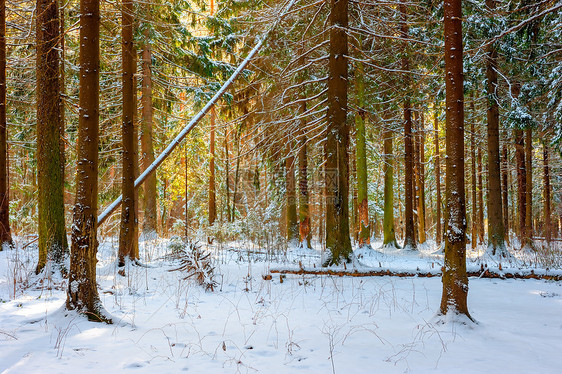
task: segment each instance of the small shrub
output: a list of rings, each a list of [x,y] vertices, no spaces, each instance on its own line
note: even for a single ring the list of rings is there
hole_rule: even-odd
[[[207,291],[213,291],[217,283],[214,279],[214,268],[211,262],[210,253],[206,253],[198,242],[187,241],[184,243],[177,240],[172,240],[169,246],[172,252],[172,257],[177,258],[180,262],[180,266],[170,271],[180,271],[185,274],[184,280],[193,279]]]

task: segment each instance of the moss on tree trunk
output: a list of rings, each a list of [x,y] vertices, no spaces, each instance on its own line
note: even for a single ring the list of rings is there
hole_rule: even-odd
[[[62,142],[62,104],[60,92],[60,58],[59,54],[60,24],[58,5],[58,0],[37,0],[37,31],[36,35],[37,47],[37,62],[36,67],[37,79],[37,142],[38,180],[38,213],[39,257],[36,272],[39,273],[44,267],[48,259],[52,259],[58,266],[62,266],[65,258],[68,254],[68,243],[66,238],[64,196],[64,146]]]

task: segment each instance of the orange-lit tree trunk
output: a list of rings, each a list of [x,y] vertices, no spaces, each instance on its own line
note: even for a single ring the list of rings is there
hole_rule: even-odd
[[[526,180],[525,157],[525,151],[523,131],[518,129],[514,130],[515,144],[515,149],[517,177],[517,192],[518,212],[519,224],[518,230],[520,243],[523,244],[526,237],[526,228],[525,224],[526,216]]]
[[[471,106],[471,111],[472,115],[470,127],[471,135],[470,133],[471,147],[471,178],[472,214],[471,237],[471,248],[474,249],[477,247],[478,233],[478,225],[477,202],[477,187],[476,164],[476,155],[475,132],[475,118],[474,99],[472,95]]]
[[[141,158],[143,172],[155,160],[153,140],[153,113],[152,92],[153,88],[152,79],[152,52],[150,42],[149,30],[145,27],[144,34],[144,42],[142,50],[142,79],[141,86],[142,94],[141,101],[142,105],[141,120],[141,128],[140,135],[142,158]],[[152,238],[156,236],[157,230],[157,206],[156,202],[157,194],[157,180],[156,173],[151,173],[147,178],[143,185],[143,209],[144,213],[143,217],[142,234],[147,238]]]
[[[304,248],[312,248],[311,243],[311,225],[309,205],[308,167],[307,141],[306,130],[306,121],[303,116],[300,121],[300,127],[301,133],[299,139],[298,168],[299,182],[299,238],[300,246]],[[301,115],[306,112],[306,101],[303,100],[301,104]]]
[[[214,106],[212,106],[210,114],[210,144],[209,148],[210,154],[209,169],[209,181],[208,204],[208,213],[209,225],[213,225],[215,221],[217,216],[216,209],[216,194],[215,171],[215,138],[216,116],[216,111]]]
[[[509,235],[509,213],[508,190],[508,149],[506,144],[504,144],[502,150],[502,200],[503,214],[505,233],[505,239],[506,243],[510,244]]]
[[[417,208],[418,214],[418,221],[419,243],[422,244],[426,242],[426,233],[425,190],[425,140],[424,117],[423,108],[420,108],[419,120],[417,134],[417,145],[418,149],[417,153],[418,175],[417,181],[418,199],[418,204]]]
[[[299,227],[297,213],[296,188],[295,171],[295,158],[292,153],[294,151],[289,148],[288,153],[289,153],[285,159],[286,202],[287,206],[287,218],[286,223],[287,235],[287,239],[291,244],[295,244],[298,242],[299,234]]]
[[[212,106],[210,114],[210,142],[209,149],[210,153],[209,168],[209,181],[208,204],[208,213],[209,225],[213,225],[215,221],[217,216],[216,207],[216,192],[215,169],[215,138],[216,116],[216,111],[215,106]],[[214,16],[215,12],[215,4],[214,0],[210,0],[210,16]]]
[[[225,175],[225,179],[226,201],[226,207],[227,221],[231,223],[231,218],[230,195],[230,155],[228,143],[229,141],[228,130],[229,129],[225,128],[224,141],[224,145]]]
[[[136,73],[137,65],[137,51],[134,45],[133,64],[134,71],[133,76],[133,109],[134,107],[133,116],[133,140],[134,138],[133,147],[133,168],[135,179],[140,175],[139,150],[139,137],[138,114],[137,110],[138,106],[137,87],[137,77]],[[136,219],[134,227],[134,232],[133,237],[136,238],[135,245],[136,246],[135,253],[135,258],[139,258],[138,244],[139,232],[139,188],[134,188],[134,210]]]
[[[232,197],[232,204],[230,221],[233,222],[236,218],[238,191],[240,175],[241,150],[241,139],[242,125],[240,125],[236,131],[235,141],[236,151],[236,164],[234,172],[234,187]],[[248,111],[245,105],[243,111],[244,118],[247,118]]]
[[[434,168],[435,170],[436,196],[436,229],[435,240],[438,247],[440,247],[442,238],[441,207],[441,184],[440,161],[439,129],[438,112],[438,105],[436,101],[434,112],[434,138],[435,156],[434,160],[435,164]]]
[[[419,221],[419,213],[418,209],[419,205],[419,138],[419,118],[418,111],[414,108],[412,112],[413,116],[413,176],[414,174],[413,183],[413,190],[414,198],[413,202],[414,216],[414,228],[416,237],[420,242]]]
[[[461,0],[444,0],[445,66],[446,101],[446,202],[447,209],[446,216],[445,254],[442,279],[443,289],[440,310],[441,315],[463,315],[470,318],[467,305],[468,279],[466,272],[466,218],[464,172],[464,119],[463,66],[462,20]]]
[[[8,171],[7,132],[6,107],[6,36],[5,32],[6,26],[6,7],[5,0],[2,0],[0,7],[0,252],[5,245],[13,246],[9,220],[9,206],[8,183]]]
[[[326,248],[329,254],[323,264],[327,266],[344,262],[350,261],[352,250],[349,232],[349,159],[348,155],[349,135],[349,127],[346,122],[348,98],[348,62],[346,58],[348,54],[347,30],[348,24],[348,0],[331,0],[330,27],[329,66],[327,123],[325,149],[326,165],[325,183],[326,199]]]
[[[405,163],[404,172],[405,188],[404,205],[405,209],[404,214],[405,235],[403,249],[413,250],[417,249],[414,224],[414,209],[413,205],[414,199],[414,156],[412,126],[412,112],[409,94],[410,84],[410,78],[407,72],[404,78],[404,84],[406,91],[403,105],[404,121],[404,131]],[[403,0],[399,6],[402,19],[400,34],[403,38],[408,38],[408,26],[406,22],[406,7]],[[404,71],[408,72],[410,68],[410,62],[407,54],[404,50],[401,64]]]
[[[533,213],[532,204],[533,206],[532,197],[533,193],[532,168],[532,130],[530,127],[525,130],[525,159],[526,179],[525,204],[526,205],[525,224],[525,235],[521,246],[532,250],[533,246],[532,236],[533,238]]]
[[[545,140],[543,147],[543,184],[544,192],[543,190],[544,212],[544,236],[547,243],[550,243],[552,238],[551,208],[550,176],[549,157],[548,147]]]
[[[477,169],[478,187],[477,198],[478,210],[477,208],[478,214],[477,226],[478,232],[478,244],[483,246],[484,242],[485,233],[484,226],[484,190],[483,179],[484,175],[483,168],[482,151],[477,144]]]
[[[72,310],[76,310],[86,315],[90,320],[112,322],[105,314],[98,294],[96,280],[97,227],[98,173],[99,110],[99,70],[100,66],[99,49],[99,31],[100,21],[99,0],[80,0],[80,41],[79,119],[78,134],[76,191],[76,201],[74,206],[72,232],[72,241],[66,307]]]
[[[133,37],[133,0],[124,0],[122,4],[122,67],[123,71],[122,80],[122,145],[123,149],[122,162],[122,205],[119,242],[119,266],[124,266],[126,256],[130,259],[138,259],[138,238],[136,234],[137,219],[135,205],[135,191],[134,187],[135,175],[135,132],[134,125],[135,101],[134,97],[136,90],[134,84],[134,75],[136,71],[134,64],[135,51]]]

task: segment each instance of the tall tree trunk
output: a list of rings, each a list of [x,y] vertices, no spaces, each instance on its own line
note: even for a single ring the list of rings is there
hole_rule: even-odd
[[[484,175],[483,168],[482,151],[477,143],[477,165],[478,187],[478,194],[477,198],[478,208],[478,218],[477,222],[478,232],[478,244],[483,246],[484,242],[485,231],[484,228],[484,194],[483,177]]]
[[[507,255],[504,239],[505,234],[502,213],[502,204],[500,170],[499,108],[498,99],[497,64],[498,53],[495,44],[490,44],[487,48],[486,56],[487,98],[488,107],[487,112],[488,142],[488,208],[488,251],[493,255],[499,255],[503,256]],[[490,12],[494,12],[496,5],[496,0],[486,0],[486,5]]]
[[[446,97],[446,183],[447,225],[445,239],[445,255],[442,279],[443,289],[440,310],[441,315],[464,315],[470,318],[467,305],[468,279],[466,272],[466,218],[464,172],[464,132],[463,57],[462,30],[462,13],[461,0],[444,0],[445,67]]]
[[[189,168],[188,167],[188,145],[186,141],[184,144],[184,195],[185,199],[184,210],[184,219],[185,217],[184,226],[184,230],[186,243],[189,237],[190,218],[189,209],[189,179],[188,172]],[[183,112],[183,110],[180,111]]]
[[[405,219],[404,223],[405,227],[404,248],[411,250],[417,250],[414,223],[414,210],[413,205],[414,197],[414,193],[413,189],[414,185],[414,165],[412,123],[412,112],[410,98],[410,77],[408,72],[410,69],[410,62],[406,52],[404,53],[401,62],[403,70],[407,72],[404,78],[404,86],[406,90],[404,94],[405,97],[403,105],[404,119],[404,131],[405,163],[404,172],[405,188],[404,205],[405,209],[404,213]],[[400,33],[403,38],[408,38],[408,26],[406,22],[406,7],[403,0],[399,6],[402,19]]]
[[[350,146],[348,152],[349,150],[350,169],[350,188],[349,186],[350,194],[350,203],[351,207],[350,216],[350,232],[352,241],[359,242],[359,229],[360,231],[358,212],[358,201],[357,178],[357,159],[356,155],[357,151],[355,147]],[[350,144],[354,143],[353,142],[353,137],[355,136],[356,132],[354,127],[350,126]]]
[[[516,129],[518,130],[514,130],[515,142],[516,170],[517,168],[517,187],[519,228],[518,231],[520,244],[523,245],[526,235],[526,175],[525,152],[523,130]]]
[[[515,235],[518,237],[519,233],[518,228],[519,226],[516,213],[518,208],[517,207],[517,196],[516,187],[514,182],[513,172],[509,169],[508,176],[508,187],[509,191],[508,192],[509,203],[513,208],[513,213],[511,214],[510,225]]]
[[[356,142],[357,198],[358,211],[359,247],[370,246],[370,230],[367,185],[367,165],[366,142],[365,117],[365,95],[364,72],[363,63],[358,63],[356,76],[357,96],[357,104],[359,112],[355,115],[356,133]]]
[[[76,201],[74,208],[72,231],[72,241],[66,307],[84,313],[90,320],[112,322],[105,314],[98,294],[96,281],[97,225],[98,171],[99,111],[99,70],[100,66],[99,49],[99,37],[100,15],[98,0],[80,0],[80,48],[79,115],[76,190]]]
[[[6,96],[6,35],[5,31],[6,27],[6,7],[5,0],[2,0],[0,7],[0,252],[5,245],[13,246],[9,220],[9,205],[8,182],[8,163],[7,140]]]
[[[509,244],[509,213],[508,190],[508,149],[505,143],[502,148],[502,203],[504,224],[505,234],[505,242]]]
[[[417,151],[418,161],[418,178],[417,182],[418,188],[418,221],[419,243],[422,244],[426,242],[426,233],[425,190],[425,169],[424,165],[425,161],[425,151],[424,116],[423,109],[420,107],[419,121],[417,135],[418,153]]]
[[[394,168],[393,145],[393,133],[388,124],[383,124],[383,133],[384,151],[382,159],[384,178],[384,205],[383,228],[383,246],[393,248],[399,248],[396,240],[394,220]]]
[[[230,156],[228,144],[229,140],[228,133],[228,129],[225,129],[224,141],[225,163],[225,178],[226,200],[226,204],[227,222],[232,222],[231,217],[230,194]]]
[[[442,234],[441,211],[441,184],[440,161],[439,131],[438,110],[438,104],[436,101],[434,111],[434,133],[435,159],[435,173],[436,195],[436,229],[435,240],[438,247],[441,247]]]
[[[242,129],[241,126],[237,130],[235,139],[236,149],[236,164],[234,172],[234,188],[232,198],[232,204],[230,221],[233,222],[236,217],[238,190],[240,175],[241,148],[240,143],[241,133]],[[248,109],[244,108],[244,118],[248,117],[247,116],[247,110]]]
[[[65,167],[66,167],[65,144],[66,114],[65,100],[66,92],[66,83],[65,74],[66,70],[65,61],[66,56],[65,33],[66,35],[65,27],[65,7],[61,4],[66,4],[63,0],[59,0],[59,17],[60,21],[59,34],[60,62],[60,71],[59,75],[60,91],[61,98],[60,99],[60,135],[61,133],[60,150],[62,163],[61,168],[62,170],[63,180],[66,180]],[[64,240],[65,240],[67,249],[68,249],[68,242],[66,234]],[[63,187],[63,196],[64,194],[64,185]]]
[[[326,169],[326,247],[329,252],[329,257],[324,261],[324,265],[338,264],[342,261],[349,261],[352,251],[349,230],[349,208],[348,204],[349,192],[349,159],[348,155],[349,133],[349,128],[346,122],[348,94],[348,63],[346,57],[348,53],[347,33],[348,21],[348,0],[331,0],[330,26],[329,68],[328,95],[327,130],[327,139],[325,143]]]
[[[308,168],[307,142],[306,129],[306,121],[303,116],[300,121],[300,126],[301,130],[299,151],[298,156],[299,170],[299,238],[300,246],[304,248],[312,248],[311,243],[311,224],[309,206]],[[301,104],[301,116],[306,112],[306,103],[304,100]]]
[[[477,200],[477,187],[476,164],[476,155],[475,132],[475,119],[474,98],[475,97],[471,96],[471,111],[472,115],[470,127],[471,131],[470,137],[471,141],[471,176],[472,200],[472,204],[471,247],[473,249],[477,248],[478,232],[478,223]]]
[[[324,218],[325,208],[325,201],[326,199],[325,188],[323,192],[320,188],[319,195],[319,207],[318,211],[319,216],[318,231],[318,237],[320,242],[322,246],[322,250],[325,250],[325,236],[326,238],[325,231],[326,223]],[[324,166],[321,170],[321,179],[324,175],[324,182],[326,179],[326,171]]]
[[[210,171],[209,178],[208,208],[209,221],[209,225],[213,225],[213,224],[216,219],[216,194],[215,171],[215,137],[216,115],[216,111],[214,106],[212,106],[210,114],[210,127],[211,125],[210,134],[210,158],[209,167]]]
[[[122,205],[119,240],[119,266],[124,266],[126,257],[133,259],[138,259],[138,238],[135,234],[135,228],[137,221],[135,206],[135,191],[134,187],[135,175],[134,155],[135,147],[134,115],[135,109],[135,99],[134,75],[136,71],[134,64],[135,49],[133,39],[133,0],[124,0],[122,4],[122,67],[123,71],[122,88],[122,145],[123,149],[122,162]]]
[[[550,244],[552,237],[551,210],[550,176],[549,161],[549,156],[548,147],[545,140],[543,147],[543,184],[544,192],[543,190],[544,212],[544,236],[547,244]]]
[[[287,204],[287,219],[286,223],[287,235],[287,239],[291,244],[296,245],[299,237],[299,227],[297,213],[296,188],[295,171],[295,158],[292,153],[293,152],[289,147],[287,156],[285,159],[286,204]]]
[[[419,131],[419,117],[418,112],[415,108],[412,110],[413,118],[413,137],[412,135],[413,143],[413,194],[414,226],[415,233],[418,243],[420,239],[419,226],[419,216],[418,212],[419,202],[419,143],[418,135]]]
[[[142,95],[141,99],[142,103],[142,115],[140,136],[142,157],[142,167],[143,171],[155,161],[153,139],[153,114],[152,91],[152,52],[149,37],[149,31],[147,27],[144,32],[144,42],[142,52]],[[157,195],[157,173],[151,173],[147,178],[143,186],[143,208],[144,212],[142,230],[144,236],[151,239],[157,235],[157,205],[156,201]]]
[[[530,127],[525,130],[525,154],[526,184],[525,203],[526,207],[525,224],[525,235],[524,240],[522,243],[522,247],[533,249],[533,224],[532,195],[533,191],[532,170],[532,130]]]
[[[216,115],[216,111],[215,106],[212,106],[210,114],[210,143],[209,147],[210,151],[209,172],[209,182],[208,205],[209,225],[213,225],[216,219],[217,214],[216,211],[216,194],[215,171],[215,137]],[[214,0],[210,0],[210,17],[214,16],[215,12],[215,4]]]
[[[59,80],[60,84],[60,137],[60,152],[62,183],[63,219],[66,223],[65,212],[64,183],[67,179],[66,170],[66,157],[65,153],[66,143],[65,133],[66,125],[66,111],[65,98],[67,94],[66,87],[66,81],[65,77],[66,71],[65,61],[66,57],[66,48],[65,39],[66,33],[65,12],[67,4],[62,0],[60,0],[59,7],[60,26],[59,37],[60,59],[60,76]],[[63,248],[65,248],[65,255],[67,259],[70,252],[66,228],[63,238]]]
[[[133,109],[134,107],[133,114],[133,161],[134,181],[140,174],[139,151],[139,130],[138,111],[137,80],[137,50],[133,43],[134,48],[133,55]],[[139,194],[140,192],[138,188],[134,188],[134,212],[136,218],[135,221],[133,238],[136,238],[134,249],[134,258],[139,259],[139,247],[138,243],[139,233]]]
[[[37,54],[36,72],[37,76],[37,143],[38,179],[38,211],[39,257],[36,273],[41,272],[49,257],[59,266],[63,265],[65,257],[68,253],[64,213],[64,157],[61,157],[61,148],[63,149],[61,129],[62,122],[62,111],[60,89],[60,57],[59,53],[60,31],[58,0],[37,0],[37,30],[36,34]]]

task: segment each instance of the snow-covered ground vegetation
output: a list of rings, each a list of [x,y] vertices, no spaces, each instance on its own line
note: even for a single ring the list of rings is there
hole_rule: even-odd
[[[519,373],[559,373],[562,335],[562,282],[547,280],[470,278],[469,309],[477,324],[439,323],[435,316],[439,305],[442,285],[439,277],[404,277],[382,276],[369,277],[278,274],[278,270],[318,269],[322,253],[314,250],[264,251],[234,243],[217,246],[201,244],[203,251],[208,251],[213,269],[214,292],[206,291],[194,277],[186,277],[174,252],[179,244],[165,240],[141,241],[142,266],[127,264],[125,276],[119,275],[116,263],[116,240],[107,240],[100,245],[98,268],[99,295],[114,324],[88,322],[84,317],[65,310],[65,279],[56,275],[34,275],[36,249],[31,248],[0,251],[0,373],[180,373],[346,373],[450,373],[498,372]],[[364,251],[346,270],[388,269],[394,271],[439,272],[443,258],[431,244],[416,253]],[[534,257],[525,261],[516,258],[501,267],[507,269],[556,275],[560,270],[540,268]],[[468,269],[481,267],[481,263],[499,271],[494,259],[476,259],[478,253],[469,251]]]

